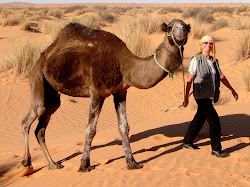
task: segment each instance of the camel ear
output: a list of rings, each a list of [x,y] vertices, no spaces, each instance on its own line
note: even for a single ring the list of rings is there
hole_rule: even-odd
[[[190,24],[186,24],[188,25],[185,25],[185,28],[188,33],[190,32],[191,28]]]
[[[161,26],[162,31],[167,32],[168,30],[168,25],[165,23],[164,22]]]

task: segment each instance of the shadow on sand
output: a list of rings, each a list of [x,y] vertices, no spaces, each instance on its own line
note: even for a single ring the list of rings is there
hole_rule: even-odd
[[[242,137],[250,138],[249,124],[250,120],[250,116],[245,114],[234,114],[232,115],[220,116],[222,131],[222,136],[221,141],[226,141]],[[141,140],[155,135],[162,134],[168,137],[184,137],[186,131],[190,122],[183,123],[163,126],[161,127],[148,130],[132,135],[130,139],[130,143],[136,142]],[[135,152],[132,154],[144,153],[150,151],[156,151],[161,148],[166,147],[173,145],[176,145],[176,147],[165,151],[159,154],[139,162],[142,163],[146,163],[157,158],[167,154],[172,153],[181,149],[182,149],[182,140],[177,140],[179,141],[174,141],[169,143],[157,145],[148,149],[142,149]],[[249,141],[245,143],[241,142],[225,150],[231,153],[237,151],[246,147],[250,145]],[[209,137],[208,131],[209,125],[205,123],[196,140],[204,139]],[[2,176],[17,164],[16,162],[0,166],[0,177]],[[108,146],[117,145],[122,145],[121,140],[116,140],[106,144],[98,145],[92,147],[92,150]],[[81,152],[77,152],[72,154],[57,162],[60,164],[73,158],[83,153]],[[114,161],[125,157],[123,156],[111,159],[105,164],[112,163]],[[196,145],[200,146],[210,145],[210,140]],[[47,165],[35,170],[34,173],[38,172],[43,168],[47,166]],[[1,185],[1,179],[0,182]]]
[[[228,115],[220,117],[222,132],[222,136],[221,141],[226,141],[242,137],[246,137],[250,138],[249,124],[250,120],[250,116],[245,114],[235,114],[231,115]],[[162,134],[168,137],[184,137],[185,134],[190,122],[186,122],[184,123],[176,124],[163,126],[158,128],[148,130],[135,134],[131,136],[130,141],[132,143],[155,135]],[[148,149],[142,149],[135,152],[133,154],[143,153],[149,151],[155,151],[163,147],[167,147],[171,145],[176,145],[176,147],[165,151],[155,156],[142,161],[139,163],[146,163],[159,157],[182,149],[182,140],[178,140],[180,141],[176,141],[160,145],[157,145]],[[200,132],[196,140],[197,142],[201,139],[209,138],[209,126],[206,122]],[[231,153],[246,147],[250,145],[249,141],[248,143],[238,142],[240,143],[225,150]],[[114,145],[121,145],[122,143],[119,139],[105,144],[91,147],[94,149]],[[108,164],[114,161],[125,157],[123,156],[109,160],[106,164]],[[197,144],[199,146],[210,145],[210,140],[206,142]]]

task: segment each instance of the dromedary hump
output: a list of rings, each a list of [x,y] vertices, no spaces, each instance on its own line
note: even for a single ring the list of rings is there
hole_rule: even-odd
[[[61,30],[58,36],[58,38],[69,39],[80,38],[84,37],[85,38],[92,38],[93,36],[93,29],[89,28],[84,25],[76,23],[70,23]]]

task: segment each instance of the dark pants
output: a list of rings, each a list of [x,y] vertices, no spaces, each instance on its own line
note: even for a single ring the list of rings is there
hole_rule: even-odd
[[[201,129],[206,119],[208,121],[209,125],[209,131],[211,142],[212,150],[221,151],[221,130],[219,117],[216,111],[213,106],[212,101],[212,100],[208,98],[206,99],[195,99],[198,105],[197,113],[196,114],[191,122],[184,138],[184,143],[189,144],[189,143],[193,143],[193,141],[196,137]]]

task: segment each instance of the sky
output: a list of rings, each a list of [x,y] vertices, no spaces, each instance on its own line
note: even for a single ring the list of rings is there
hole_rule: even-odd
[[[39,4],[58,3],[250,3],[250,0],[0,0],[0,3],[19,2],[25,2]]]

